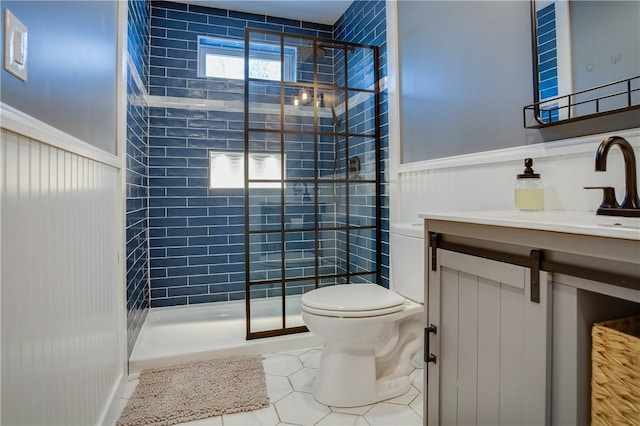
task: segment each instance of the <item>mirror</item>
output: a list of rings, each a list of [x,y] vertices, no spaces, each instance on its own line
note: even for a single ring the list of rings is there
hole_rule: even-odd
[[[609,114],[632,111],[640,107],[640,1],[596,0],[531,0],[533,53],[534,57],[534,103],[526,107],[524,113],[525,127],[537,128]]]

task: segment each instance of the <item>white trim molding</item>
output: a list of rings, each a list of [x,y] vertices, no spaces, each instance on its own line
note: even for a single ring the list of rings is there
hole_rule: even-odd
[[[46,144],[77,155],[120,169],[121,163],[118,157],[100,149],[65,132],[39,120],[11,106],[4,103],[0,103],[0,117],[1,127],[17,134],[23,135]]]
[[[118,234],[113,236],[117,251],[117,258],[113,265],[114,271],[114,279],[118,281],[114,289],[118,322],[115,328],[117,332],[119,376],[114,380],[113,385],[99,415],[97,425],[114,424],[118,419],[120,407],[119,402],[126,386],[128,369],[127,344],[127,311],[126,288],[126,198],[127,150],[127,127],[128,95],[127,78],[128,66],[130,59],[127,51],[128,15],[129,2],[118,2],[117,58],[116,97],[116,159],[119,163],[115,191],[117,193],[114,222]],[[134,77],[140,78],[136,73]]]
[[[605,138],[614,134],[625,138],[636,148],[640,147],[640,128],[587,136],[576,138],[495,150],[410,163],[400,164],[398,168],[398,174],[447,168],[472,166],[518,160],[526,157],[539,158],[551,157],[580,154],[591,152],[595,154],[597,147]]]

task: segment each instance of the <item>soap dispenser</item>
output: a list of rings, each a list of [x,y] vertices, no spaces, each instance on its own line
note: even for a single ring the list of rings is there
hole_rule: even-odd
[[[543,185],[539,174],[535,173],[532,167],[534,161],[530,158],[526,158],[524,161],[525,169],[522,174],[518,174],[515,189],[515,203],[517,208],[521,210],[532,211],[542,210],[544,206],[544,202]]]

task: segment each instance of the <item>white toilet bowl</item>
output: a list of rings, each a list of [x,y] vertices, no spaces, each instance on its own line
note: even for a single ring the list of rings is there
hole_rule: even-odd
[[[408,376],[412,369],[411,358],[422,346],[422,338],[424,305],[408,300],[396,293],[374,284],[353,284],[320,288],[304,294],[301,299],[302,315],[304,322],[312,333],[325,341],[313,392],[315,399],[326,405],[341,407],[350,407],[366,405],[398,396],[409,390],[411,384]]]
[[[301,304],[303,321],[312,333],[324,340],[324,344],[313,392],[315,399],[324,404],[339,407],[352,407],[366,405],[398,396],[409,390],[411,384],[408,376],[412,369],[412,357],[423,347],[424,313],[424,227],[420,224],[392,224],[390,231],[390,290],[374,284],[350,284],[318,288],[302,295]]]

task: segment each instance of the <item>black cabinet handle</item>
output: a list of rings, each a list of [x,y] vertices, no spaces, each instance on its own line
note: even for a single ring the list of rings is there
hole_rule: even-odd
[[[437,327],[431,323],[429,326],[424,329],[424,343],[425,347],[424,354],[424,362],[427,363],[434,362],[432,363],[436,364],[436,356],[430,352],[430,333],[437,334]]]

